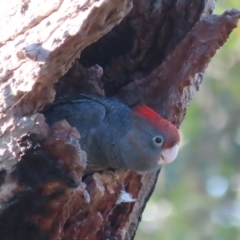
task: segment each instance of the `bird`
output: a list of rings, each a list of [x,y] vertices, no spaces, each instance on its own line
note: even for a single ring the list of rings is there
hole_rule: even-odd
[[[65,97],[58,100],[45,108],[42,112],[44,114],[46,121],[50,126],[59,121],[65,119],[70,125],[78,130],[81,136],[80,141],[80,145],[87,155],[87,169],[90,171],[96,171],[108,169],[129,169],[141,172],[153,171],[157,170],[162,166],[171,163],[177,156],[179,147],[180,137],[179,132],[176,126],[166,119],[162,117],[152,109],[145,104],[141,104],[131,109],[117,99],[113,98],[105,98],[81,94],[74,97]]]

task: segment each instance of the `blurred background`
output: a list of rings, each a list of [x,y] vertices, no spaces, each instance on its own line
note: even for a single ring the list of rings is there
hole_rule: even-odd
[[[204,76],[204,81],[189,108],[185,119],[180,129],[182,141],[179,156],[175,162],[163,168],[158,180],[154,193],[148,203],[142,217],[135,239],[140,240],[234,240],[240,240],[240,25],[231,35],[227,42],[217,53],[210,63]],[[215,13],[220,14],[224,11],[231,8],[240,8],[240,0],[218,0],[216,4]]]

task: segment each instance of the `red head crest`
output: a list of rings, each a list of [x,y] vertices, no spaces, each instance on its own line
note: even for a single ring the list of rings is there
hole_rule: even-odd
[[[180,138],[178,130],[175,125],[174,125],[169,121],[166,119],[165,119],[162,117],[152,109],[145,105],[142,105],[135,108],[134,111],[136,113],[146,120],[149,123],[157,128],[160,132],[161,133],[167,136],[168,136],[167,141],[164,146],[164,148],[168,148],[171,147],[180,141]]]

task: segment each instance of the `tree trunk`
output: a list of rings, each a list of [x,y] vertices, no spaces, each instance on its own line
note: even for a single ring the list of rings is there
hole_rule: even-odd
[[[236,27],[240,12],[236,10],[230,10],[219,16],[212,14],[215,1],[209,0],[155,0],[151,1],[141,0],[88,0],[84,1],[64,0],[24,0],[20,1],[10,0],[6,3],[0,3],[1,14],[0,35],[0,161],[0,240],[90,239],[117,239],[126,240],[133,239],[145,205],[151,195],[159,172],[141,174],[133,171],[99,172],[86,175],[84,171],[87,157],[79,144],[80,134],[65,121],[61,121],[49,129],[42,114],[38,112],[47,104],[51,103],[55,97],[84,93],[116,97],[131,107],[143,102],[174,123],[179,126],[183,119],[190,101],[201,84],[203,72],[218,48],[222,46],[231,32]]]

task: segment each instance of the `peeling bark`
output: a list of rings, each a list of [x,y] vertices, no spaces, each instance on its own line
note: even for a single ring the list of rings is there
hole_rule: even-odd
[[[174,1],[160,0],[149,1],[141,0],[89,1],[63,0],[45,1],[29,0],[16,2],[12,0],[0,7],[1,11],[0,38],[0,155],[0,236],[2,240],[63,239],[120,239],[124,240],[133,239],[144,208],[154,188],[158,172],[142,174],[131,171],[99,172],[88,174],[84,171],[88,158],[79,145],[80,134],[65,121],[58,122],[49,129],[42,114],[38,112],[47,104],[53,101],[54,97],[84,93],[105,96],[115,96],[131,107],[144,102],[178,126],[183,121],[188,105],[201,84],[204,71],[217,49],[224,44],[232,30],[236,27],[240,12],[236,10],[230,10],[219,16],[212,14],[215,1],[189,0]]]

